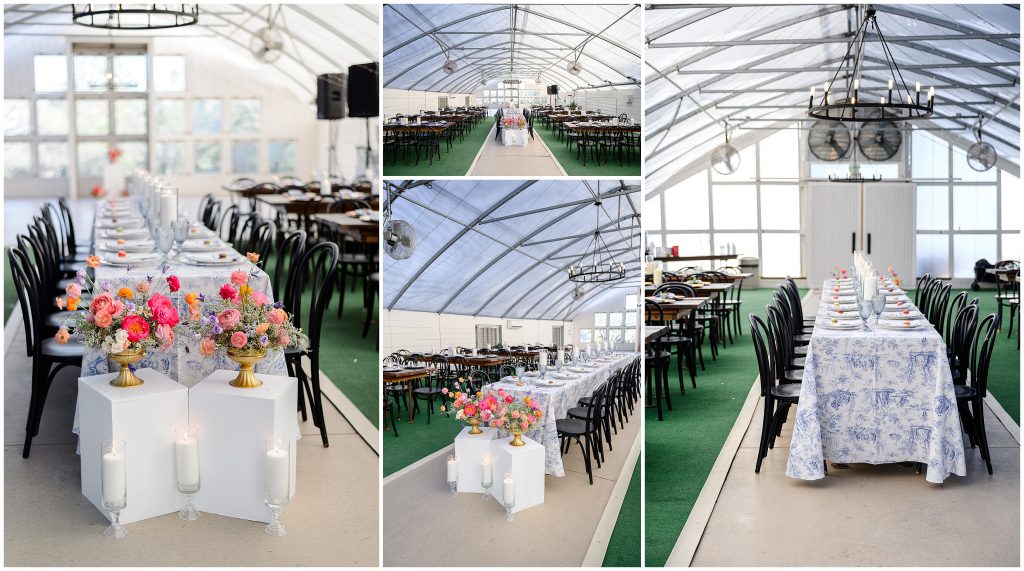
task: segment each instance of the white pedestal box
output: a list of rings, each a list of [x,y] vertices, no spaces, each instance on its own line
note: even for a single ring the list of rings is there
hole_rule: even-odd
[[[144,385],[128,388],[117,388],[108,383],[118,375],[114,373],[79,378],[78,386],[79,438],[82,494],[109,519],[109,514],[102,506],[101,445],[104,440],[117,439],[126,441],[127,487],[127,506],[121,513],[120,522],[126,524],[178,511],[183,504],[183,496],[177,492],[175,458],[175,428],[189,424],[188,389],[153,369],[146,368],[136,371],[136,375],[144,381]]]
[[[489,493],[503,506],[503,484],[504,474],[510,473],[515,481],[515,502],[511,512],[515,513],[544,502],[545,454],[544,446],[525,436],[521,439],[527,444],[515,447],[509,445],[512,436],[492,440],[493,467],[495,483]]]
[[[297,441],[300,437],[296,406],[298,381],[290,377],[256,374],[263,385],[256,388],[236,388],[227,384],[237,375],[236,371],[218,370],[189,389],[189,422],[198,428],[200,479],[200,491],[195,495],[194,502],[198,510],[225,516],[264,522],[271,521],[271,512],[265,505],[265,440],[283,438],[291,441],[291,465],[290,494],[295,495]]]
[[[489,427],[480,427],[484,434],[472,435],[468,434],[471,428],[466,425],[455,440],[455,453],[458,463],[458,479],[457,492],[483,493],[484,489],[482,485],[482,461],[485,456],[492,456],[491,445],[497,434],[497,430]],[[492,471],[492,480],[496,486],[501,484],[498,471]],[[494,470],[492,458],[492,470]]]

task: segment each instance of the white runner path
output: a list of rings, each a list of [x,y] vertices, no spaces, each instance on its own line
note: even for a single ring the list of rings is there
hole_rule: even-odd
[[[526,177],[545,176],[567,176],[567,174],[541,139],[536,135],[524,146],[504,146],[500,140],[495,140],[495,127],[492,126],[481,149],[469,170],[468,176],[522,176]]]

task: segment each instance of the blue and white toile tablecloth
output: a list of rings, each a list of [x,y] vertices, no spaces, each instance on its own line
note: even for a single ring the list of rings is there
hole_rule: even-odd
[[[798,408],[788,459],[787,476],[810,480],[824,477],[823,461],[878,464],[912,461],[927,464],[927,481],[941,484],[949,474],[966,475],[962,436],[951,373],[943,340],[933,328],[903,331],[873,329],[869,332],[827,330],[818,326],[814,331],[808,350]]]
[[[598,367],[587,373],[570,373],[564,365],[562,372],[576,375],[575,379],[562,381],[562,386],[550,387],[533,384],[528,376],[525,380],[523,386],[518,386],[507,377],[498,382],[485,386],[483,390],[502,388],[518,399],[528,396],[537,401],[544,415],[541,427],[528,432],[527,436],[543,445],[546,450],[545,473],[559,478],[565,475],[557,432],[556,421],[560,418],[565,418],[569,409],[578,406],[578,400],[585,396],[589,396],[616,371],[623,368],[640,354],[634,353],[616,353]],[[549,367],[547,375],[550,377],[555,368]]]

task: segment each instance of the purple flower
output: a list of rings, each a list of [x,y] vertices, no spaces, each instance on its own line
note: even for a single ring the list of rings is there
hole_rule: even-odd
[[[148,283],[152,283],[154,279],[154,276],[151,276],[147,274],[147,278],[146,278]]]
[[[81,280],[81,279],[85,279],[86,273],[84,269],[80,269],[76,271],[76,277]]]
[[[134,266],[133,264],[128,264],[126,267],[126,273],[130,273],[133,270]]]
[[[214,335],[218,335],[222,333],[223,331],[222,327],[218,326],[220,325],[216,323],[214,323],[212,327],[212,332]]]
[[[263,346],[267,346],[269,343],[269,339],[267,335],[261,335],[259,339],[259,343]]]
[[[273,305],[274,308],[281,309],[283,306],[282,302],[280,301],[276,301]]]
[[[161,267],[161,273],[168,273],[166,272],[170,269],[170,265],[166,263],[164,263]]]
[[[111,283],[109,281],[105,280],[100,284],[101,289],[105,291],[109,291],[112,287]]]
[[[259,268],[258,267],[254,267],[250,272],[250,274],[253,278],[254,277],[258,276],[259,272]]]
[[[126,301],[125,303],[125,307],[128,312],[132,312],[136,309],[136,305],[135,303],[130,301]]]
[[[86,285],[86,279],[83,277],[77,277],[76,280],[80,285]]]
[[[133,364],[129,364],[128,368],[133,373],[137,371],[137,367]]]
[[[201,302],[205,302],[205,295],[204,293],[200,293],[198,297],[199,301]]]

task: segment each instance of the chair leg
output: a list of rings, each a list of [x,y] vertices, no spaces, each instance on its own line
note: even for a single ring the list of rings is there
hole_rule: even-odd
[[[323,447],[329,447],[329,443],[326,428],[325,418],[323,412],[322,394],[320,389],[319,368],[318,356],[314,352],[310,359],[311,385],[311,389],[313,393],[314,411],[314,415],[319,421],[319,427],[322,439]]]
[[[590,485],[593,485],[593,473],[591,463],[591,459],[589,451],[590,445],[590,440],[589,436],[584,437],[587,442],[585,447],[578,437],[576,438],[577,442],[580,446],[584,456],[585,468],[589,477]]]
[[[30,453],[31,443],[35,433],[34,428],[36,423],[37,409],[39,408],[38,401],[39,379],[42,362],[45,360],[40,357],[33,358],[32,385],[29,410],[26,425],[26,434],[22,454],[23,458],[28,458]]]
[[[755,467],[755,474],[759,473],[763,458],[765,458],[767,454],[768,441],[772,414],[772,401],[770,397],[766,397],[764,403],[764,408],[762,418],[762,428],[759,446],[758,456]]]
[[[979,396],[975,401],[975,419],[982,452],[987,465],[988,472],[991,476],[993,472],[991,458],[987,439],[987,435],[985,427],[983,398]]]

